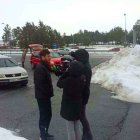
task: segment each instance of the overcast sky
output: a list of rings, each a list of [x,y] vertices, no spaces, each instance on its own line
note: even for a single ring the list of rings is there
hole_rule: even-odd
[[[0,0],[0,35],[2,35],[3,27],[4,29],[4,24],[8,24],[13,28],[20,26],[20,27],[24,26],[27,21],[30,22],[34,22],[37,26],[40,19],[43,23],[50,26],[58,31],[62,34],[65,32],[68,36],[70,34],[77,33],[80,29],[84,30],[85,29],[89,31],[93,31],[97,30],[100,32],[104,32],[109,31],[113,28],[119,26],[123,28],[124,30],[125,26],[125,18],[124,13],[126,13],[126,28],[129,32],[133,27],[133,26],[138,19],[140,19],[140,0]]]

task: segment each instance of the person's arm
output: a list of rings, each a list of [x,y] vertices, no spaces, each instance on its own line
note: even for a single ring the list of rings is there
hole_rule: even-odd
[[[83,103],[84,105],[88,103],[89,98],[90,94],[90,84],[92,73],[93,72],[89,69],[90,70],[86,71],[86,82],[84,87],[83,98]]]
[[[63,88],[68,76],[69,76],[69,73],[67,72],[65,72],[59,79],[57,83],[57,85],[59,88]]]
[[[36,67],[35,71],[34,72],[34,80],[35,84],[43,83],[44,77],[45,79],[44,74],[44,70],[40,67]]]

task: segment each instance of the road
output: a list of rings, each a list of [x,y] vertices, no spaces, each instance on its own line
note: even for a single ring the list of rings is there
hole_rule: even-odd
[[[87,106],[87,114],[95,140],[140,140],[140,132],[139,134],[140,126],[140,104],[135,104],[121,101],[111,98],[112,93],[104,88],[97,84],[91,84],[91,93],[88,105]],[[30,140],[39,140],[38,119],[38,109],[36,101],[34,97],[33,71],[30,66],[29,61],[29,56],[27,56],[25,65],[29,75],[29,82],[27,87],[15,87],[3,89],[0,89],[0,126],[11,130],[16,132],[20,135]],[[54,134],[56,140],[67,140],[67,135],[65,121],[60,117],[59,113],[60,109],[61,97],[62,90],[56,87],[56,83],[59,78],[52,74],[53,85],[54,87],[55,95],[52,99],[52,105],[53,115],[50,128],[50,133]],[[93,67],[111,58],[98,57],[90,56],[90,62],[92,67]],[[18,61],[20,61],[20,56],[15,54],[14,58]]]

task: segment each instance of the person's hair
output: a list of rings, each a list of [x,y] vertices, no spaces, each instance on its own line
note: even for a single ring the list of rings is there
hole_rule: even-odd
[[[47,49],[40,51],[40,57],[44,56],[45,58],[45,56],[50,54],[50,51]]]

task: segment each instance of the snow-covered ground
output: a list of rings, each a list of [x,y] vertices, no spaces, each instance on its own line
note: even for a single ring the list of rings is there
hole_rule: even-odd
[[[116,94],[112,96],[114,98],[126,101],[140,103],[140,45],[136,45],[135,48],[127,48],[123,49],[110,60],[106,62],[99,65],[93,69],[93,74],[91,82],[100,84],[105,88],[112,91],[112,92]]]
[[[0,127],[0,140],[28,140],[22,137],[17,136],[14,132],[8,130]]]

